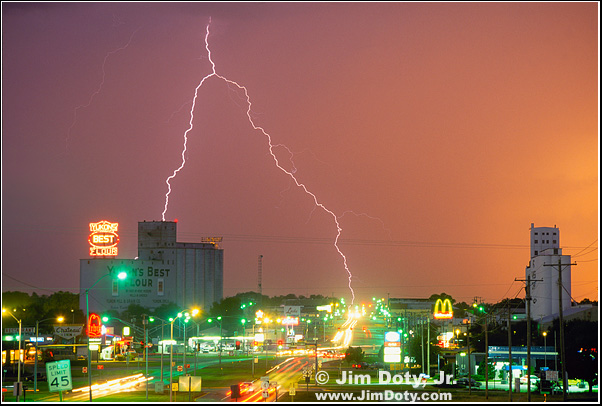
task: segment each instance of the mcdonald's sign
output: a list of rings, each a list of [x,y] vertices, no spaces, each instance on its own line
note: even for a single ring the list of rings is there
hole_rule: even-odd
[[[453,311],[451,302],[449,298],[444,299],[446,300],[437,299],[434,310],[434,319],[449,319],[453,318]]]

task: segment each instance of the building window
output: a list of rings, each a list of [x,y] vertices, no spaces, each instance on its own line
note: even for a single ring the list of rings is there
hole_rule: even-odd
[[[538,240],[534,240],[534,243],[537,244],[538,242]]]
[[[159,278],[158,280],[157,287],[157,295],[162,296],[164,295],[164,280],[163,278]]]
[[[112,283],[112,296],[118,296],[118,280],[113,280]]]
[[[535,232],[534,235],[538,235],[538,232]]]
[[[534,255],[538,255],[538,251],[534,251]]]
[[[553,240],[553,243],[556,244],[558,242],[555,240]]]

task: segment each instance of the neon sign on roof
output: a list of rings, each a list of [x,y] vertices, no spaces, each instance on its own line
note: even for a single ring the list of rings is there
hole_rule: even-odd
[[[452,304],[449,298],[444,299],[446,300],[437,299],[434,310],[434,319],[449,319],[453,318],[453,313]]]
[[[87,334],[89,338],[97,338],[101,337],[102,333],[102,329],[101,320],[99,315],[94,313],[89,314]]]
[[[119,243],[119,237],[117,233],[118,229],[118,223],[114,223],[105,220],[98,222],[89,224],[90,232],[88,239],[90,246],[90,256],[116,256],[118,252],[117,244]]]

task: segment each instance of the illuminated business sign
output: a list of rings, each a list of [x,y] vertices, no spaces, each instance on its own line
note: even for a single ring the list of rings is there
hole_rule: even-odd
[[[453,318],[453,314],[452,305],[450,299],[446,298],[445,300],[437,299],[434,310],[434,319],[449,319]]]
[[[102,335],[102,328],[101,319],[99,315],[92,312],[89,316],[88,323],[87,334],[89,338],[100,338]]]
[[[88,239],[90,246],[90,256],[117,256],[118,252],[117,244],[119,243],[119,237],[117,233],[118,229],[118,223],[112,223],[104,220],[99,222],[89,224],[90,232]]]
[[[397,331],[387,331],[384,336],[384,363],[401,363],[401,334]]]
[[[285,317],[281,322],[282,325],[291,325],[295,326],[299,325],[299,318],[297,317]]]

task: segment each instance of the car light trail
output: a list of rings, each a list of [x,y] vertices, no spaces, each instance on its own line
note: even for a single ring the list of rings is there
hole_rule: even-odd
[[[320,208],[332,217],[337,230],[336,236],[334,242],[334,247],[342,259],[344,267],[348,275],[348,287],[352,296],[350,307],[354,302],[355,296],[354,291],[351,285],[352,275],[347,263],[347,258],[338,246],[339,239],[341,235],[342,229],[340,225],[338,216],[319,201],[316,195],[309,190],[306,185],[298,181],[295,175],[296,169],[292,160],[293,155],[289,148],[281,144],[273,145],[271,136],[261,127],[256,125],[251,116],[251,103],[247,88],[217,73],[215,64],[211,56],[208,39],[210,32],[211,18],[206,26],[205,45],[209,61],[212,67],[212,72],[203,77],[195,89],[194,96],[190,113],[189,127],[184,133],[184,142],[181,157],[181,164],[165,181],[168,189],[165,195],[165,202],[164,209],[162,213],[162,220],[165,221],[165,216],[168,209],[169,201],[169,197],[171,193],[171,180],[175,178],[178,172],[183,169],[186,163],[186,153],[187,149],[188,135],[193,128],[194,112],[199,91],[205,81],[212,77],[220,79],[230,85],[232,85],[244,92],[244,98],[247,104],[247,109],[246,114],[249,122],[254,130],[260,131],[267,139],[269,152],[273,159],[277,168],[287,175],[292,181],[308,195],[312,198],[315,206]],[[281,165],[274,151],[277,147],[286,149],[289,153],[289,159],[292,164],[292,170],[287,170]]]
[[[128,391],[133,391],[137,385],[146,381],[145,376],[141,373],[108,381],[101,384],[93,384],[91,387],[95,396],[105,396],[112,393]],[[84,386],[86,387],[77,388],[71,391],[73,394],[80,393],[88,393],[90,390],[90,386]],[[148,377],[149,381],[153,379],[152,377]]]

